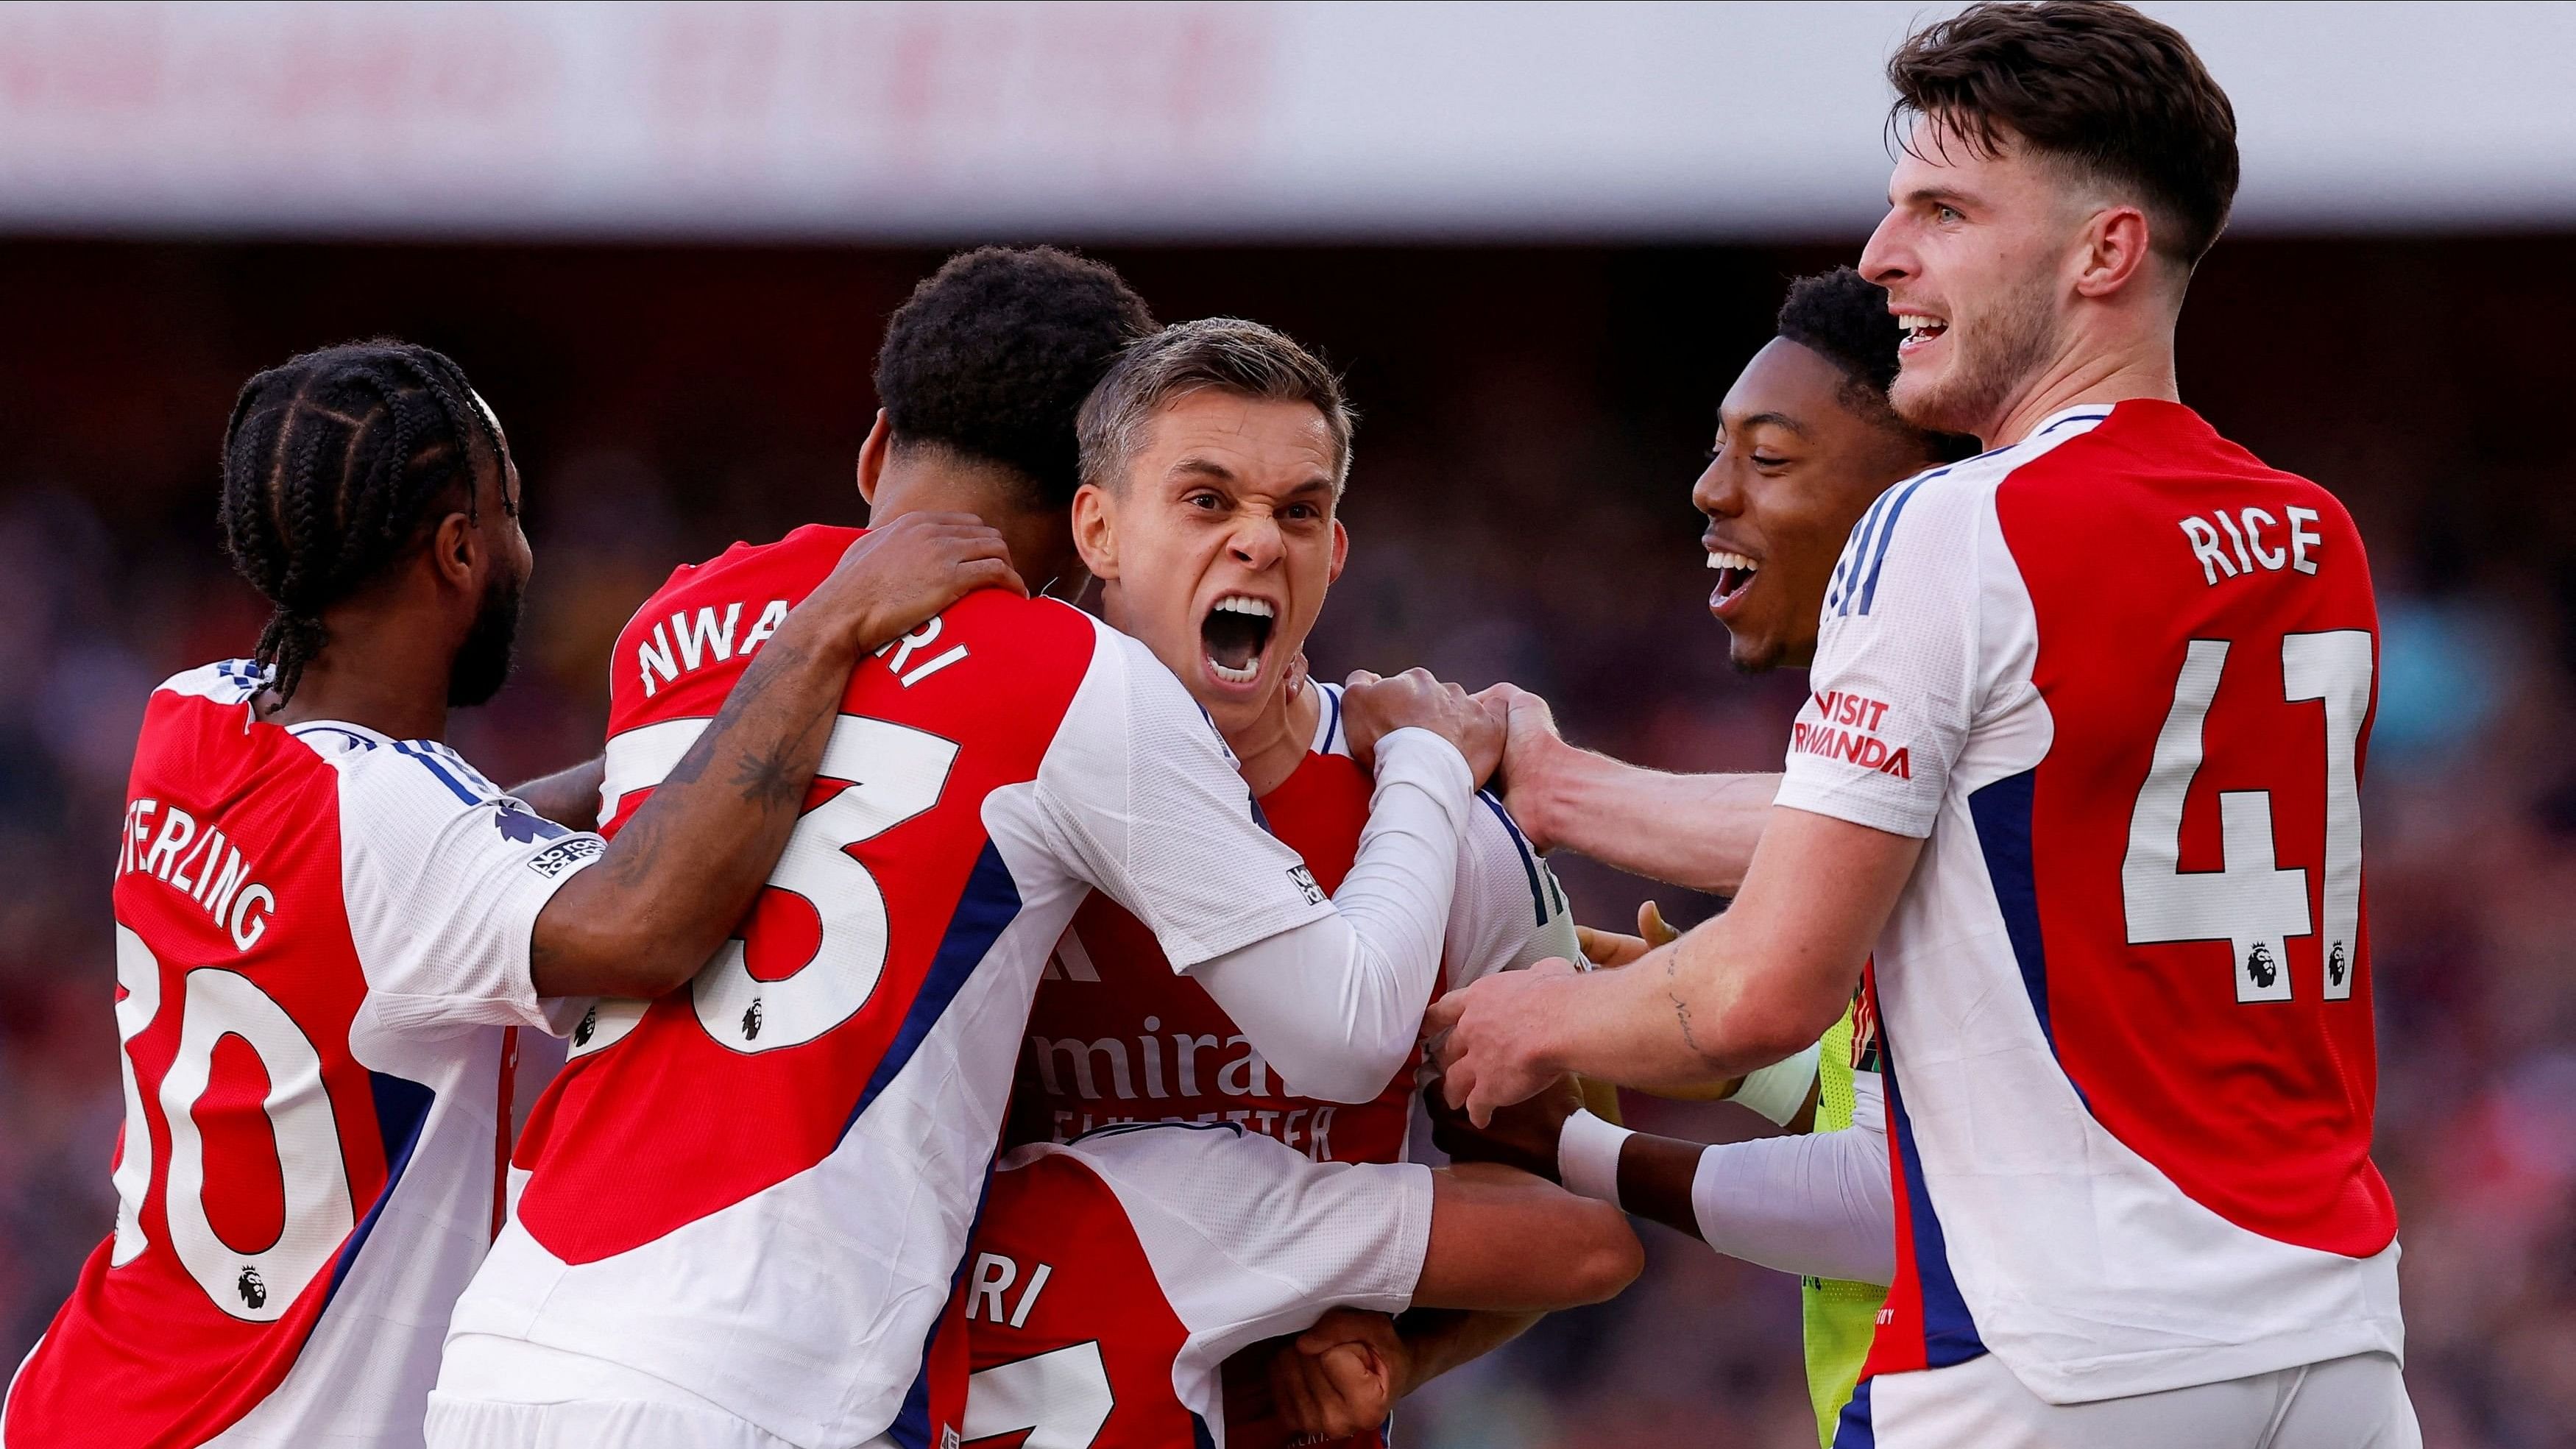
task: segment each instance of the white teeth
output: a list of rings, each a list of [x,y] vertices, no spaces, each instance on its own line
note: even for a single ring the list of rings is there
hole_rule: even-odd
[[[1253,682],[1259,678],[1260,668],[1257,660],[1253,665],[1239,669],[1231,668],[1209,657],[1206,662],[1212,673],[1225,682],[1241,684]]]
[[[1758,570],[1759,565],[1755,560],[1740,554],[1723,551],[1711,551],[1708,556],[1706,567],[1712,570],[1733,568],[1749,571]]]
[[[1927,331],[1935,331],[1945,328],[1947,324],[1938,319],[1919,315],[1908,315],[1897,318],[1901,329],[1911,338],[1918,338]]]
[[[1267,601],[1243,596],[1229,596],[1217,602],[1211,612],[1233,612],[1267,619],[1275,617],[1275,608]]]

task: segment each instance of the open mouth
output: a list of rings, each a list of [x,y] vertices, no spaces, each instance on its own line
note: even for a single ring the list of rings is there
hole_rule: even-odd
[[[1745,555],[1723,550],[1710,550],[1707,559],[1707,567],[1718,572],[1720,576],[1710,601],[1711,608],[1721,608],[1736,601],[1750,586],[1760,566],[1759,561]]]
[[[1212,675],[1229,684],[1249,684],[1260,678],[1262,658],[1276,626],[1276,608],[1268,601],[1241,595],[1231,595],[1218,599],[1201,623],[1203,652]]]
[[[1905,314],[1895,318],[1903,334],[1900,344],[1900,355],[1918,350],[1946,333],[1949,324],[1945,320],[1918,314]]]

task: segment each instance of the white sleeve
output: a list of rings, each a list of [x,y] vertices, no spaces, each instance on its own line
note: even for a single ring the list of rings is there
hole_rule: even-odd
[[[1334,909],[1296,852],[1263,829],[1234,759],[1206,716],[1176,678],[1138,642],[1101,626],[1098,653],[1040,766],[1033,796],[1056,852],[1076,876],[1107,893],[1153,931],[1167,959],[1179,971],[1332,914]]]
[[[1379,741],[1371,811],[1353,865],[1333,899],[1334,913],[1201,964],[1191,973],[1244,1032],[1261,1055],[1301,1094],[1348,1104],[1372,1099],[1402,1070],[1416,1044],[1440,965],[1443,923],[1450,918],[1460,834],[1471,809],[1472,776],[1454,746],[1425,730],[1403,728]]]
[[[1701,1156],[1692,1189],[1693,1211],[1704,1238],[1715,1251],[1766,1267],[1807,1276],[1879,1284],[1892,1282],[1895,1262],[1892,1186],[1879,1083],[1875,1073],[1854,1073],[1854,1126],[1840,1131],[1766,1138],[1709,1147]]]
[[[1409,1307],[1427,1255],[1434,1197],[1430,1170],[1419,1165],[1317,1163],[1271,1138],[1228,1124],[1159,1124],[1109,1129],[1070,1144],[1117,1193],[1172,1307],[1190,1333],[1192,1356],[1207,1370],[1252,1342],[1307,1328],[1336,1305],[1396,1314]]]
[[[555,891],[572,875],[594,863],[606,846],[597,834],[566,831],[501,793],[453,752],[429,742],[391,741],[338,759],[344,895],[349,926],[371,997],[389,1026],[416,1029],[456,1028],[482,1024],[529,1025],[562,1036],[579,1023],[588,999],[539,999],[534,992],[529,960],[534,923]]]
[[[1807,701],[1796,717],[1777,803],[1906,836],[1927,837],[1979,706],[1980,544],[1989,489],[1935,474],[1898,485],[1882,495],[1856,527],[1829,583]]]
[[[1456,990],[1495,972],[1524,968],[1551,957],[1583,964],[1568,900],[1546,863],[1530,846],[1499,800],[1490,792],[1478,791],[1460,842],[1456,885],[1445,939],[1446,989]]]

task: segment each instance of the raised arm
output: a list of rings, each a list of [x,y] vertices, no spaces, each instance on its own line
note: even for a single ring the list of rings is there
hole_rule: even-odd
[[[1776,774],[1674,774],[1643,768],[1567,744],[1558,731],[1544,699],[1505,683],[1478,696],[1508,709],[1508,743],[1500,777],[1508,808],[1540,850],[1564,847],[1633,874],[1722,895],[1734,895],[1743,880],[1781,778]]]
[[[872,530],[853,545],[830,576],[798,605],[737,683],[720,712],[593,865],[564,882],[537,920],[530,951],[531,974],[539,996],[657,997],[689,980],[737,925],[778,860],[803,803],[855,661],[979,586],[1021,588],[1000,535],[970,515],[914,513]]]

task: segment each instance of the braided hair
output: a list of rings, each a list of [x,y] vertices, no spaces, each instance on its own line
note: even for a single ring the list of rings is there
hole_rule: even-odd
[[[278,705],[292,696],[303,672],[328,641],[320,616],[401,556],[459,495],[469,518],[478,518],[475,479],[479,459],[500,468],[504,512],[516,514],[498,424],[454,362],[434,350],[389,338],[322,348],[256,374],[242,389],[228,422],[223,452],[220,524],[234,568],[274,606],[253,655],[270,672]]]

